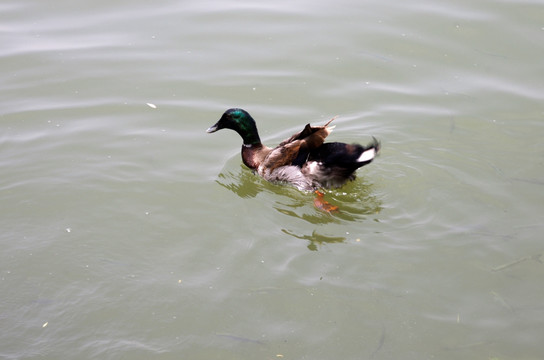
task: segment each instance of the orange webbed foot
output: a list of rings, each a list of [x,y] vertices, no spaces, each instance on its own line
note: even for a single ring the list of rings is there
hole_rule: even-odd
[[[321,192],[317,190],[315,190],[316,197],[314,200],[314,206],[318,209],[326,212],[329,213],[334,212],[339,210],[338,206],[331,205],[328,201],[324,200],[324,193]]]

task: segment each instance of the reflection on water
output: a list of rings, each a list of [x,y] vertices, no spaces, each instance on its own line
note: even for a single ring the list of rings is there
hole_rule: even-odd
[[[382,208],[380,200],[374,195],[372,190],[373,186],[360,177],[339,189],[332,190],[325,192],[325,200],[338,207],[337,211],[326,212],[316,209],[313,205],[314,193],[300,191],[289,185],[272,184],[264,180],[242,165],[235,170],[227,169],[228,165],[218,176],[217,183],[233,192],[242,198],[249,198],[254,197],[261,192],[269,192],[274,194],[277,200],[272,206],[280,213],[303,220],[315,225],[331,223],[351,222],[365,219],[370,215],[379,213]],[[335,237],[333,241],[322,240],[321,242],[339,242]]]
[[[235,193],[242,198],[251,198],[256,196],[259,192],[263,191],[264,187],[259,181],[261,179],[250,170],[241,165],[237,172],[235,172],[228,170],[223,170],[218,176],[218,180],[215,181],[220,185]]]
[[[299,239],[307,240],[310,242],[307,247],[313,251],[318,251],[318,245],[322,245],[324,243],[342,243],[347,239],[344,237],[338,237],[321,235],[314,230],[311,235],[298,235],[285,229],[282,229],[282,232],[289,235]]]

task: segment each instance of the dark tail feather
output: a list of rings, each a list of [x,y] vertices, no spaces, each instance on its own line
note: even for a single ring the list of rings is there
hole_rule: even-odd
[[[379,141],[373,137],[373,141],[366,146],[364,146],[357,144],[348,144],[336,142],[326,143],[319,148],[310,153],[309,160],[314,161],[322,162],[324,166],[331,167],[338,167],[353,171],[371,162],[375,158],[379,151],[380,147]]]
[[[356,161],[356,162],[361,165],[357,166],[359,167],[363,166],[369,163],[378,155],[380,148],[380,142],[374,137],[372,137],[373,141],[365,147],[363,148],[364,150],[360,154]]]

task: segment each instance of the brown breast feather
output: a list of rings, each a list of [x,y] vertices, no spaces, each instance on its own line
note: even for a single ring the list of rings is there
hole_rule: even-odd
[[[242,159],[245,165],[254,170],[258,168],[271,151],[271,149],[263,145],[258,145],[256,146],[242,146]]]

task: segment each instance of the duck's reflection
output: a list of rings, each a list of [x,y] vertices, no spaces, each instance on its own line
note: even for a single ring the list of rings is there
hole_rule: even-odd
[[[346,239],[345,237],[341,237],[327,236],[319,234],[314,230],[311,235],[298,235],[286,229],[282,229],[282,233],[283,232],[298,239],[308,240],[310,242],[307,246],[309,250],[316,251],[318,250],[318,246],[322,245],[324,243],[343,243]]]
[[[239,171],[224,170],[218,175],[218,179],[216,181],[218,184],[235,193],[242,198],[249,198],[254,197],[264,189],[260,181],[260,177],[256,176],[252,171],[240,165]]]
[[[315,208],[313,200],[316,195],[312,193],[302,192],[290,186],[280,186],[267,182],[242,165],[236,167],[227,166],[218,176],[217,183],[227,189],[235,193],[242,198],[250,198],[267,191],[275,194],[277,199],[272,206],[280,213],[303,220],[315,225],[331,223],[352,222],[358,220],[364,220],[370,215],[379,213],[382,209],[380,200],[373,193],[373,185],[360,178],[347,184],[340,189],[325,192],[324,200],[335,206],[338,206],[338,210],[328,212]]]

